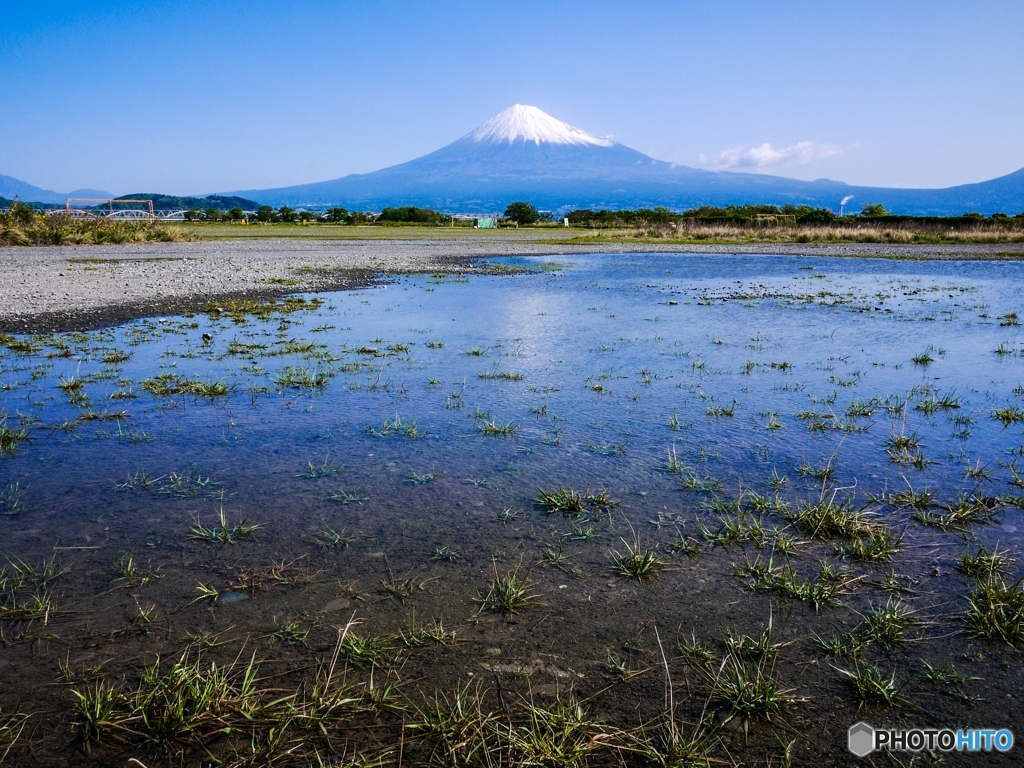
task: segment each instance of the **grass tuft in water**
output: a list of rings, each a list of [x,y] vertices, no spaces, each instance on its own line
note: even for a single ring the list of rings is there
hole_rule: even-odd
[[[909,701],[901,694],[907,684],[897,685],[895,672],[888,678],[876,667],[871,665],[858,663],[852,670],[835,668],[840,674],[842,681],[853,688],[861,707],[866,704],[883,705],[894,707],[911,705]]]
[[[539,498],[535,500],[535,504],[547,510],[549,514],[560,513],[567,518],[576,518],[589,511],[599,513],[619,504],[605,490],[595,494],[591,492],[589,488],[582,492],[562,487],[552,491],[546,491],[539,488]]]
[[[198,515],[194,519],[194,524],[190,526],[189,540],[198,540],[210,542],[231,543],[239,539],[248,539],[262,526],[250,522],[244,518],[230,525],[228,524],[223,506],[221,506],[219,512],[219,523],[212,527],[207,527],[202,524]]]
[[[964,551],[956,558],[957,568],[966,575],[975,577],[981,580],[987,580],[993,576],[1001,576],[1007,574],[1011,566],[1015,561],[999,550],[997,545],[991,551],[982,543],[974,554]]]
[[[519,425],[511,422],[500,424],[492,418],[490,421],[482,420],[478,422],[477,427],[480,432],[485,435],[506,437],[516,435],[519,430]]]
[[[8,426],[8,418],[6,413],[0,410],[0,456],[9,454],[13,454],[20,444],[28,440],[30,435],[28,428],[24,427],[17,429],[12,428]]]
[[[660,559],[655,550],[644,549],[637,538],[632,544],[621,538],[625,551],[621,554],[614,550],[609,554],[612,570],[622,577],[644,582],[652,581],[665,567],[664,562]]]
[[[367,433],[375,437],[379,437],[398,436],[412,439],[425,437],[427,433],[423,430],[418,429],[415,422],[407,421],[403,420],[400,414],[396,414],[394,420],[385,420],[379,430],[372,427],[367,427]]]
[[[1024,578],[1009,584],[999,573],[992,573],[986,579],[979,581],[968,597],[968,610],[965,617],[972,637],[1001,641],[1015,648],[1020,648],[1024,641]]]
[[[776,720],[788,705],[806,700],[794,695],[796,689],[787,689],[783,687],[775,671],[775,659],[773,654],[766,654],[756,661],[749,660],[732,648],[716,671],[704,670],[704,675],[709,681],[714,705],[725,712],[726,722],[735,718],[740,720],[746,730],[753,719],[762,718],[771,722]]]
[[[528,578],[520,575],[520,568],[518,567],[508,572],[503,576],[499,574],[496,563],[494,563],[494,574],[487,593],[482,596],[479,601],[483,607],[507,616],[514,615],[528,609],[539,607],[543,604],[539,602],[540,595],[535,594]]]
[[[338,532],[327,526],[316,536],[316,541],[319,546],[326,549],[345,549],[358,538],[356,535],[347,534],[345,530]]]
[[[1000,501],[993,497],[983,497],[961,495],[951,503],[936,505],[932,508],[918,508],[914,515],[914,519],[923,524],[943,530],[951,530],[968,531],[972,525],[984,525],[996,522],[1000,515]]]
[[[737,576],[745,579],[749,589],[756,591],[772,590],[785,597],[813,604],[816,611],[823,606],[835,606],[840,604],[840,596],[849,592],[849,588],[856,580],[846,571],[823,562],[816,579],[804,579],[799,576],[791,563],[779,566],[774,565],[774,555],[766,559],[760,556],[754,562],[746,561],[743,566],[733,565]]]
[[[866,614],[862,614],[862,619],[856,631],[861,646],[877,644],[889,647],[900,645],[905,641],[908,630],[920,624],[918,620],[900,598],[890,597],[884,606],[871,608]]]
[[[341,650],[351,665],[361,668],[382,668],[391,666],[396,663],[400,655],[393,646],[391,639],[371,632],[360,634],[347,632],[341,644]]]

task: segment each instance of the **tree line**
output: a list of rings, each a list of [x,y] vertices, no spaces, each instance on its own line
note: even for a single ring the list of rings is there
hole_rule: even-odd
[[[1024,213],[1011,217],[1003,213],[995,213],[988,217],[978,213],[967,212],[960,216],[945,217],[933,216],[906,216],[890,214],[882,204],[868,202],[859,213],[850,214],[841,218],[831,210],[804,205],[759,205],[701,206],[678,213],[663,207],[643,208],[632,210],[575,210],[566,214],[569,224],[594,227],[627,227],[657,224],[679,224],[690,221],[718,222],[739,224],[752,223],[763,219],[790,220],[799,225],[827,225],[841,221],[882,220],[888,223],[911,222],[941,222],[969,224],[983,221],[1024,223]]]
[[[341,207],[333,207],[322,211],[297,209],[287,206],[276,208],[263,204],[254,211],[248,213],[239,207],[223,210],[211,207],[203,209],[193,208],[184,212],[185,220],[191,222],[239,222],[244,220],[254,223],[329,223],[353,225],[375,223],[402,223],[436,225],[448,223],[451,219],[450,215],[429,208],[412,206],[386,207],[378,213],[351,211]],[[501,219],[519,224],[527,225],[551,220],[551,213],[541,212],[528,202],[516,201],[508,205]]]

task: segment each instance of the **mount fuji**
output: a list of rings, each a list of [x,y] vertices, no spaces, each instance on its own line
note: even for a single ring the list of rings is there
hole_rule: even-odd
[[[337,205],[351,209],[376,210],[388,206],[417,205],[448,212],[501,211],[512,200],[526,200],[544,209],[666,207],[678,210],[704,205],[755,204],[801,204],[836,209],[841,199],[851,194],[858,203],[879,202],[893,213],[923,215],[959,215],[966,211],[1015,213],[1024,210],[1024,169],[990,181],[940,189],[860,187],[825,179],[810,182],[760,174],[709,171],[660,161],[610,139],[597,137],[565,123],[535,107],[516,104],[446,147],[411,161],[366,174],[355,174],[324,182],[274,189],[225,192],[275,206],[314,207]]]

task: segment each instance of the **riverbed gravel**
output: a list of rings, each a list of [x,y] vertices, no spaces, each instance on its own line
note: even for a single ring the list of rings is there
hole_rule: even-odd
[[[366,285],[391,275],[421,272],[473,272],[489,270],[480,262],[489,257],[516,255],[556,256],[577,253],[667,252],[714,254],[738,253],[921,259],[1024,259],[1024,245],[777,244],[723,245],[585,244],[569,245],[532,242],[521,233],[507,239],[466,237],[423,240],[333,240],[299,241],[286,239],[24,248],[0,248],[0,332],[47,332],[95,328],[132,318],[195,310],[217,299],[270,297],[299,292],[338,290]]]

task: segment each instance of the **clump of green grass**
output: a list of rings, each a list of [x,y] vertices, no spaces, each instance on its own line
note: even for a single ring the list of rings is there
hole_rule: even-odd
[[[952,502],[929,509],[919,509],[913,517],[921,523],[944,530],[953,530],[968,531],[972,525],[984,525],[996,522],[1000,514],[997,500],[993,498],[962,495]]]
[[[1024,410],[1015,405],[1010,405],[1003,408],[994,409],[991,413],[991,417],[1002,422],[1005,428],[1017,423],[1024,423]]]
[[[979,581],[968,597],[968,610],[965,618],[969,626],[971,636],[991,640],[1000,640],[1015,648],[1019,648],[1024,640],[1024,579],[1008,584],[1001,574],[992,573],[986,579]]]
[[[104,681],[99,681],[80,690],[76,689],[71,692],[75,699],[71,725],[72,733],[79,737],[85,745],[88,754],[92,745],[101,744],[104,736],[116,737],[119,723],[128,717],[128,705],[122,692],[119,687],[109,685]]]
[[[225,315],[229,317],[236,323],[244,323],[250,316],[262,321],[267,321],[275,317],[302,311],[314,311],[323,305],[323,299],[318,297],[308,300],[303,297],[287,297],[281,300],[273,299],[266,300],[246,299],[228,300],[207,305],[206,312],[215,320]]]
[[[367,427],[367,433],[375,437],[387,437],[393,435],[412,439],[425,437],[427,433],[423,430],[419,430],[415,422],[407,421],[403,420],[400,414],[396,414],[394,420],[385,420],[379,430],[372,427]]]
[[[911,357],[911,359],[914,365],[923,366],[927,366],[935,361],[936,358],[933,355],[934,349],[930,346],[922,352]]]
[[[702,641],[698,641],[692,633],[691,638],[687,640],[680,641],[677,646],[684,660],[691,665],[706,670],[710,669],[711,665],[715,658],[710,646],[706,643]]]
[[[478,378],[489,380],[522,381],[526,376],[520,373],[497,370],[493,371],[478,373]]]
[[[791,522],[798,531],[819,539],[824,539],[836,537],[854,540],[860,539],[869,541],[877,539],[884,541],[892,538],[892,534],[888,526],[876,519],[872,513],[855,509],[849,500],[837,502],[833,499],[823,498],[814,503],[802,502],[793,510],[784,513],[785,517]]]
[[[35,565],[19,557],[6,557],[8,565],[0,569],[0,592],[14,592],[30,586],[39,587],[45,587],[51,582],[61,578],[71,571],[71,567],[61,563],[56,554]]]
[[[831,482],[835,477],[835,468],[830,464],[820,467],[816,467],[804,464],[799,467],[799,472],[801,476],[814,478],[825,483]]]
[[[459,559],[460,555],[458,551],[447,546],[443,546],[435,549],[434,553],[432,554],[431,559],[447,562],[453,562]]]
[[[431,624],[417,625],[413,622],[408,628],[400,633],[401,640],[409,649],[421,647],[430,641],[442,646],[448,646],[454,643],[457,637],[457,633],[445,629],[441,621],[435,620]]]
[[[338,465],[332,465],[326,457],[325,460],[321,465],[314,465],[312,461],[309,461],[306,469],[295,473],[294,477],[301,478],[318,479],[324,477],[340,474],[343,468]]]
[[[725,639],[725,644],[728,650],[742,657],[756,662],[768,657],[774,658],[778,656],[779,650],[789,643],[774,642],[773,637],[773,620],[771,616],[767,625],[763,631],[756,635],[737,634],[728,628]]]
[[[220,485],[218,481],[213,481],[211,477],[188,471],[179,473],[173,472],[164,478],[150,479],[144,472],[133,477],[129,477],[129,483],[133,483],[137,487],[148,487],[155,484],[158,493],[181,498],[197,498],[202,492],[206,495],[216,495],[215,486]],[[126,484],[125,488],[131,487]]]
[[[8,426],[8,416],[4,411],[0,410],[0,457],[9,454],[13,454],[20,444],[28,440],[30,435],[29,429],[25,427],[19,429]]]
[[[746,731],[752,719],[763,718],[771,722],[776,720],[788,705],[806,700],[794,695],[795,689],[784,688],[775,670],[775,659],[773,654],[766,654],[756,660],[748,659],[731,648],[717,671],[703,670],[705,677],[709,680],[712,694],[712,701],[717,708],[724,710],[727,722],[738,717]]]
[[[908,683],[897,684],[895,671],[888,679],[876,666],[856,664],[853,670],[837,668],[843,682],[853,688],[861,706],[865,704],[882,704],[893,707],[910,705],[910,701],[901,694]]]
[[[519,430],[519,425],[511,422],[500,424],[492,418],[490,421],[482,420],[478,422],[477,427],[480,432],[485,435],[507,437],[516,435]]]
[[[381,668],[393,665],[399,657],[390,638],[370,632],[359,634],[350,631],[346,633],[341,645],[341,649],[350,663],[357,667],[364,668]]]
[[[151,581],[160,577],[158,573],[145,570],[139,565],[132,554],[127,552],[122,554],[114,564],[114,569],[118,579],[123,581],[130,587],[143,586]]]
[[[901,599],[890,597],[884,606],[871,608],[866,614],[862,614],[862,619],[856,631],[861,645],[878,644],[889,647],[895,646],[904,642],[908,631],[920,623]]]
[[[223,505],[219,511],[219,523],[212,527],[207,527],[202,524],[198,515],[194,519],[194,524],[190,526],[190,532],[189,539],[211,542],[231,543],[239,539],[249,539],[261,526],[250,522],[244,518],[230,525],[227,521]]]
[[[912,508],[918,510],[927,510],[936,499],[936,494],[927,488],[921,491],[916,491],[909,485],[907,490],[892,494],[888,498],[889,505],[899,508]]]
[[[480,602],[483,607],[507,616],[516,614],[528,609],[540,607],[539,595],[535,594],[528,578],[520,575],[520,571],[518,567],[508,572],[503,576],[499,574],[496,563],[494,565],[494,574],[487,593],[480,598]]]
[[[609,555],[613,571],[622,577],[644,582],[652,581],[665,567],[664,563],[654,550],[643,549],[637,537],[632,544],[621,538],[625,551],[621,554],[614,550]]]
[[[325,387],[332,377],[331,372],[320,368],[311,369],[304,367],[285,366],[274,378],[274,382],[280,389],[321,389]]]
[[[15,621],[32,621],[41,619],[46,620],[56,615],[60,610],[52,591],[47,591],[42,588],[37,588],[35,592],[26,598],[19,599],[17,593],[10,593],[7,601],[4,605],[0,605],[0,619]]]
[[[965,684],[969,679],[974,680],[979,678],[968,678],[956,670],[954,665],[937,664],[933,665],[927,661],[921,660],[925,670],[924,676],[934,685],[941,686],[949,685],[959,688]]]
[[[631,740],[626,747],[628,751],[639,755],[646,765],[656,768],[707,768],[712,762],[710,753],[714,744],[702,726],[694,728],[688,736],[681,725],[667,715],[653,725],[642,728]]]
[[[524,724],[509,729],[507,737],[511,765],[534,766],[582,766],[591,764],[597,753],[604,749],[603,742],[609,738],[607,730],[598,719],[572,698],[564,699],[559,698],[548,708],[532,703],[525,704],[527,718]]]
[[[975,553],[963,552],[957,557],[957,568],[966,575],[986,580],[995,575],[1005,575],[1014,561],[996,547],[991,552],[983,543]]]
[[[458,689],[450,698],[445,692],[437,692],[431,701],[422,707],[416,707],[414,720],[407,726],[412,732],[421,736],[431,743],[431,765],[446,766],[466,766],[487,765],[493,754],[500,750],[495,725],[497,718],[494,714],[484,712],[480,706],[481,696],[478,688],[474,693],[468,685]]]
[[[559,513],[568,518],[576,518],[590,511],[597,513],[603,512],[618,504],[605,490],[593,494],[589,488],[582,492],[560,487],[550,492],[538,488],[540,496],[534,503],[547,510],[549,514]]]
[[[221,397],[225,397],[231,392],[231,388],[223,382],[205,380],[197,378],[188,379],[169,372],[139,382],[139,388],[156,396],[191,395],[197,397],[205,397],[212,400]]]
[[[734,566],[737,575],[746,580],[749,589],[756,591],[774,590],[784,597],[812,603],[817,611],[821,606],[834,606],[839,604],[839,597],[848,592],[855,579],[846,571],[826,563],[821,564],[817,577],[813,579],[805,579],[799,576],[792,564],[788,562],[779,566],[774,565],[774,555],[766,559],[760,556],[753,562],[747,561],[743,566]]]
[[[275,621],[275,630],[270,634],[270,638],[289,645],[306,647],[310,633],[310,629],[303,629],[300,623],[294,619],[288,619],[280,622]]]
[[[316,537],[317,544],[323,548],[328,549],[345,549],[359,537],[353,535],[347,534],[344,529],[340,533],[329,527],[322,530]]]

